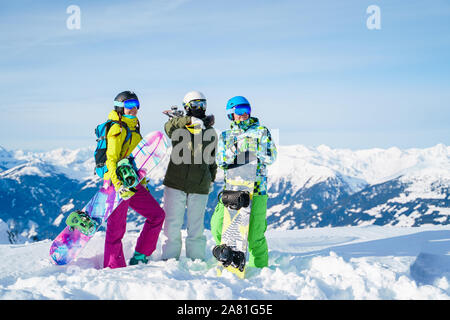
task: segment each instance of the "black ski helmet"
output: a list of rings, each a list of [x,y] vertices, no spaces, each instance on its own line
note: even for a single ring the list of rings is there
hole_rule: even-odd
[[[136,94],[132,91],[124,91],[120,93],[115,97],[114,102],[122,102],[133,99],[139,100]],[[124,107],[122,106],[120,107],[115,105],[114,107],[116,112],[120,114],[124,114]]]

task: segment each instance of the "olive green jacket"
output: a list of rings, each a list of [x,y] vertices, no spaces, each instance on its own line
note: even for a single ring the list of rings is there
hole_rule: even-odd
[[[216,148],[218,139],[215,131],[213,127],[209,127],[201,129],[201,133],[193,134],[185,127],[191,123],[191,116],[170,118],[165,125],[165,132],[172,141],[172,149],[170,161],[165,176],[163,183],[165,186],[184,191],[185,193],[208,194],[211,183],[215,180],[217,171],[217,165],[215,161]]]

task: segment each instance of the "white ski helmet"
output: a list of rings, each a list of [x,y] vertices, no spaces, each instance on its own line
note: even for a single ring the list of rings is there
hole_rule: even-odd
[[[185,96],[183,100],[183,107],[191,101],[196,100],[205,100],[206,102],[206,98],[203,93],[202,93],[198,91],[189,91]]]

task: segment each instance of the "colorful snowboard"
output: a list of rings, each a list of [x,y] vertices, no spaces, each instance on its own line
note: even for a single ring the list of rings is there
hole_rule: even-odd
[[[225,179],[225,186],[221,201],[224,202],[224,214],[221,241],[221,245],[225,245],[240,254],[242,253],[247,260],[248,237],[250,218],[251,207],[255,181],[256,180],[257,160],[254,154],[247,152],[246,156],[242,157],[243,154],[238,155],[237,160],[238,164],[232,165],[227,169]],[[224,194],[228,191],[239,191],[248,192],[249,200],[244,206],[237,210],[233,209],[233,205],[226,205],[224,199]],[[245,264],[242,270],[232,265],[225,267],[220,261],[217,268],[217,272],[220,277],[224,268],[237,275],[240,279],[245,277]]]
[[[161,161],[166,156],[168,148],[168,142],[165,136],[159,130],[148,134],[142,139],[130,155],[129,159],[133,159],[140,180],[148,176],[151,172]],[[50,248],[50,255],[53,261],[59,265],[64,265],[69,263],[75,259],[95,233],[88,235],[84,234],[77,229],[66,226],[53,242]],[[121,199],[116,193],[113,185],[106,180],[104,184],[100,189],[86,205],[81,211],[86,213],[98,223],[97,231],[115,209],[121,203]]]

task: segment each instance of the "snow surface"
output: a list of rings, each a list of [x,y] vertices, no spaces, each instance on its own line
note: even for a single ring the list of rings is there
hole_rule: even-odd
[[[249,268],[246,279],[241,281],[227,271],[221,278],[216,276],[214,259],[208,249],[207,262],[193,261],[186,258],[183,251],[179,261],[174,260],[164,261],[160,260],[162,234],[157,248],[148,265],[129,266],[125,268],[111,270],[102,268],[104,232],[97,233],[76,261],[69,266],[55,266],[50,260],[48,254],[50,240],[18,245],[0,244],[0,299],[218,299],[398,299],[450,299],[450,226],[425,226],[413,228],[368,226],[362,227],[321,228],[285,231],[271,230],[267,232],[270,255],[270,267],[262,269]],[[124,240],[125,258],[130,259],[138,234],[134,225],[129,224]],[[211,235],[207,230],[208,248],[213,246]]]

